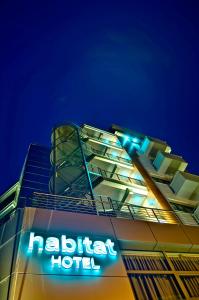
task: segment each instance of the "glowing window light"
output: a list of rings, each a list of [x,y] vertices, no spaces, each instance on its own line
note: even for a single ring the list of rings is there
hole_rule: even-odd
[[[124,138],[124,143],[125,143],[129,141],[130,141],[131,137],[130,139],[130,136],[125,135]]]
[[[119,174],[123,176],[127,176],[125,177],[129,176],[129,170],[124,169],[120,171],[119,170]]]
[[[134,173],[132,176],[134,179],[139,180],[141,180],[139,181],[143,180],[143,178],[140,173],[136,172],[138,173]]]
[[[153,199],[148,199],[148,203],[150,206],[154,206],[156,203],[157,202]]]
[[[117,152],[113,151],[112,153],[111,151],[111,155],[114,157],[117,157],[118,156]]]
[[[102,141],[107,144],[111,143],[109,142],[111,141],[106,138],[103,138]]]
[[[140,206],[140,204],[141,206],[144,199],[144,197],[139,195],[134,195],[131,202],[132,204]]]
[[[132,150],[135,149],[134,144],[132,143],[129,148],[129,152],[130,152],[134,151]]]
[[[133,137],[132,140],[133,143],[139,143],[140,141],[141,140],[136,137]]]

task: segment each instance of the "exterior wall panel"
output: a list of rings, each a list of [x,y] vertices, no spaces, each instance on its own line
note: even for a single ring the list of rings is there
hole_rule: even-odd
[[[57,299],[62,300],[66,300],[70,299],[80,300],[84,299],[89,300],[100,300],[104,299],[115,300],[132,300],[134,299],[131,288],[128,278],[116,277],[104,277],[96,278],[90,277],[68,276],[67,279],[59,276],[54,276],[48,277],[44,275],[40,276],[29,274],[26,275],[21,274],[17,275],[15,287],[11,296],[11,300],[53,300]]]
[[[189,239],[191,242],[192,246],[190,250],[190,252],[199,252],[199,227],[197,226],[188,226],[182,225],[182,227],[186,235]]]
[[[157,241],[157,243],[154,249],[154,250],[159,251],[159,250],[164,251],[180,251],[189,252],[192,246],[190,239],[186,236],[183,230],[181,225],[171,224],[160,224],[152,223],[153,222],[149,223],[148,224],[154,236]]]
[[[116,236],[119,241],[119,242],[121,249],[126,250],[138,249],[147,250],[153,250],[157,242],[153,235],[153,234],[147,222],[141,221],[112,218],[111,219]]]

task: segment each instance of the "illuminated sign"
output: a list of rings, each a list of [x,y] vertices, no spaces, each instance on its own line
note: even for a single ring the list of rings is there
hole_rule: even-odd
[[[65,235],[61,235],[60,238],[52,236],[45,238],[40,235],[36,235],[34,232],[30,232],[29,240],[28,245],[28,253],[33,253],[40,256],[44,254],[50,255],[51,266],[66,269],[71,269],[96,270],[100,270],[101,268],[100,264],[96,263],[96,259],[99,261],[108,258],[113,258],[117,256],[117,252],[114,248],[114,243],[109,238],[104,241],[96,240],[94,241],[87,236],[83,237],[79,236],[75,239],[70,238]]]

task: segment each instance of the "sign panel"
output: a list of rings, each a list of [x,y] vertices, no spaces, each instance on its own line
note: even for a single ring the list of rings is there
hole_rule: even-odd
[[[34,232],[30,232],[28,239],[28,255],[40,258],[45,257],[45,262],[48,257],[48,263],[52,269],[57,268],[61,270],[81,270],[100,271],[104,265],[104,267],[108,265],[110,260],[117,258],[118,254],[115,248],[115,243],[109,238],[105,239],[104,241],[100,240],[95,240],[87,236],[78,236],[74,238],[64,234],[60,235],[59,237],[55,236],[45,236]]]

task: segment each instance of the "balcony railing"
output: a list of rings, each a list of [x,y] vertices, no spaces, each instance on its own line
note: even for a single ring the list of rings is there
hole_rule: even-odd
[[[135,184],[138,185],[145,186],[144,182],[140,180],[130,177],[118,174],[119,173],[110,172],[102,169],[98,167],[91,164],[88,164],[88,168],[89,172],[93,173],[98,174],[104,178],[114,179],[125,183]]]
[[[107,197],[96,196],[95,200],[62,196],[49,194],[37,193],[33,193],[32,197],[28,198],[26,202],[26,206],[63,211],[78,213],[90,214],[94,215],[112,217],[129,219],[160,223],[177,224],[182,223],[178,216],[176,215],[174,211],[142,207],[129,204],[125,204],[121,205],[121,202],[113,200]]]
[[[176,211],[175,209],[175,212],[178,217],[182,222],[185,225],[195,226],[199,224],[198,223],[196,219],[192,213],[185,212],[181,211]]]
[[[122,148],[121,143],[120,144],[119,140],[115,141],[110,141],[110,140],[106,138],[100,137],[94,136],[96,135],[89,134],[88,137],[95,140],[99,141],[105,144],[114,146],[120,148]]]
[[[131,164],[131,159],[129,158],[130,159],[125,158],[115,155],[114,155],[107,153],[104,154],[102,151],[98,150],[95,149],[91,147],[92,148],[90,148],[93,153],[100,156],[106,157],[112,160],[124,163]]]

